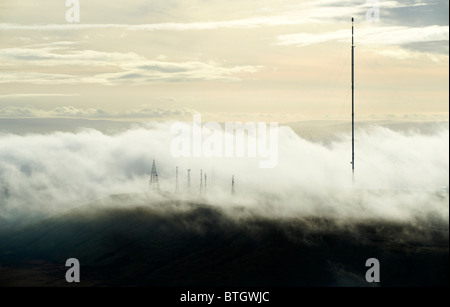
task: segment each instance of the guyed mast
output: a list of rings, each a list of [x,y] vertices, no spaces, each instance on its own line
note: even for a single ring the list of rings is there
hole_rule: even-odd
[[[352,85],[351,83],[352,91],[352,163],[351,161],[352,169],[352,177],[354,181],[355,160],[355,148],[354,127],[354,48],[355,50],[354,41],[354,18],[352,18],[352,36],[351,57],[352,62],[351,75],[351,79]]]

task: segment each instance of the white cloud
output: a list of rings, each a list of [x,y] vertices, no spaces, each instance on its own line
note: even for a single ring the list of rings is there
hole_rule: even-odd
[[[234,29],[251,28],[257,28],[267,26],[273,26],[292,25],[309,23],[315,20],[290,13],[277,16],[258,17],[236,20],[218,21],[202,22],[180,23],[142,24],[137,25],[129,24],[50,24],[40,25],[8,24],[4,23],[0,25],[3,30],[38,31],[64,31],[106,29],[114,29],[132,31],[179,31],[202,30],[210,30],[224,28]]]
[[[105,119],[112,118],[145,118],[160,119],[183,118],[196,114],[198,111],[188,108],[174,109],[166,109],[154,108],[144,105],[137,108],[128,110],[121,112],[108,112],[102,109],[92,108],[83,109],[72,106],[61,106],[49,110],[39,109],[32,106],[7,106],[0,109],[0,117],[7,118],[89,118],[101,118]]]
[[[217,20],[222,15],[217,12],[221,5],[214,4],[210,5],[201,2],[202,7],[212,16],[212,20],[204,21],[182,22],[170,22],[143,24],[131,24],[99,23],[93,24],[79,23],[51,24],[22,24],[6,23],[0,24],[0,28],[4,30],[18,31],[64,31],[106,29],[113,29],[131,31],[191,31],[221,29],[246,29],[279,26],[334,22],[341,19],[344,16],[353,16],[364,15],[370,5],[366,1],[352,0],[347,1],[323,0],[321,1],[306,1],[293,5],[289,2],[282,3],[277,3],[267,2],[268,7],[254,8],[254,4],[249,5],[254,9],[248,12],[249,17],[237,19]],[[386,10],[410,7],[429,6],[433,3],[418,2],[386,1],[378,0],[381,9]],[[172,5],[180,7],[178,12],[184,12],[188,9],[196,9],[191,4],[177,3]],[[238,11],[241,7],[241,4],[233,4]],[[175,20],[179,19],[183,16],[174,15]],[[118,12],[110,12],[110,14],[121,14]],[[242,6],[248,8],[248,4]],[[164,9],[171,11],[168,7]]]
[[[212,61],[204,62],[197,61],[175,62],[170,62],[166,60],[151,60],[132,52],[125,53],[88,50],[78,50],[68,47],[66,43],[62,45],[57,43],[50,46],[44,45],[40,48],[33,47],[19,48],[8,48],[0,49],[0,62],[8,64],[8,69],[0,73],[0,83],[64,84],[73,84],[88,83],[108,85],[127,84],[141,84],[157,82],[183,82],[213,80],[238,81],[241,79],[235,74],[248,73],[254,73],[260,70],[262,66],[238,66],[224,67],[220,63]],[[70,72],[70,67],[85,67],[96,68],[98,72],[87,76],[67,73],[68,74],[38,72],[41,67],[66,67],[66,71]],[[18,73],[9,67],[18,67],[26,67]],[[115,68],[116,72],[105,72],[106,68],[110,69]]]
[[[44,215],[58,213],[83,205],[87,202],[113,194],[146,192],[152,159],[156,159],[162,189],[170,193],[175,187],[175,166],[180,166],[180,174],[185,174],[187,168],[192,169],[193,188],[198,180],[198,172],[201,168],[209,175],[208,200],[212,205],[247,206],[258,212],[272,216],[315,216],[334,218],[404,220],[426,219],[431,216],[448,222],[448,195],[440,197],[425,190],[440,191],[441,186],[448,185],[449,154],[448,137],[448,126],[435,129],[432,133],[424,134],[395,132],[378,126],[358,131],[356,181],[353,189],[349,158],[350,135],[344,135],[337,141],[327,146],[300,139],[290,128],[282,127],[279,134],[279,163],[276,168],[269,170],[258,169],[258,159],[174,159],[170,154],[170,144],[174,136],[170,134],[170,123],[153,123],[147,128],[132,129],[116,135],[105,135],[93,129],[77,133],[59,133],[21,136],[5,134],[0,135],[0,216],[9,217],[38,213]],[[230,196],[230,178],[233,173],[236,179],[236,196],[232,202]],[[406,188],[414,192],[398,193],[394,192]],[[180,186],[184,186],[185,176],[180,175]]]
[[[377,27],[356,29],[355,38],[355,43],[359,45],[403,45],[413,43],[436,41],[449,41],[449,26],[408,27]],[[286,45],[305,46],[333,41],[349,43],[352,32],[347,29],[330,32],[316,34],[310,33],[304,33],[281,35],[277,37],[277,45]]]
[[[144,24],[82,24],[39,24],[31,25],[2,23],[0,26],[3,30],[36,31],[63,31],[107,29],[112,29],[132,31],[180,31],[203,30],[211,30],[224,28],[233,29],[247,29],[265,27],[305,24],[318,21],[316,20],[323,15],[319,14],[315,17],[307,14],[303,11],[291,11],[276,15],[264,16],[233,20],[215,21],[183,23],[172,22],[170,23]],[[329,9],[330,12],[336,12],[336,9]],[[328,9],[326,12],[322,9],[323,14],[328,13]]]
[[[240,121],[244,122],[251,121],[262,121],[264,122],[277,121],[285,123],[294,123],[299,121],[312,120],[341,121],[348,121],[348,116],[337,115],[330,117],[329,115],[309,116],[299,113],[273,112],[269,113],[257,112],[248,113],[244,112],[218,112],[214,113],[210,112],[200,112],[197,110],[189,108],[170,109],[164,108],[155,108],[149,105],[142,105],[138,107],[122,111],[113,112],[97,108],[79,108],[72,106],[61,106],[51,109],[41,109],[31,106],[17,106],[11,105],[9,106],[0,107],[0,118],[65,118],[88,119],[144,119],[167,120],[191,120],[193,114],[201,114],[203,119],[209,121]],[[448,114],[444,113],[407,113],[405,114],[369,114],[365,116],[359,116],[360,120],[369,122],[384,121],[387,119],[395,121],[442,122],[448,120]],[[156,99],[168,101],[173,101],[173,98],[167,97],[160,97]],[[27,96],[27,94],[13,94],[19,97],[34,98],[34,96]]]
[[[69,94],[49,93],[17,93],[15,94],[8,94],[0,95],[0,99],[6,99],[25,98],[30,98],[49,97],[70,97],[79,96],[79,94]]]

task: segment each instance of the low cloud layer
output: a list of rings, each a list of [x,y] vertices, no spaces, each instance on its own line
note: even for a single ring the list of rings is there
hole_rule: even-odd
[[[385,128],[374,126],[357,131],[355,183],[352,183],[350,160],[350,137],[345,133],[328,145],[306,141],[298,136],[289,128],[281,126],[279,136],[279,163],[275,169],[259,169],[259,159],[243,158],[195,158],[174,159],[170,154],[170,145],[174,136],[170,135],[170,123],[152,124],[143,128],[131,129],[121,134],[107,135],[95,130],[87,130],[77,133],[55,133],[43,135],[26,135],[22,136],[6,134],[0,135],[0,216],[7,219],[25,216],[46,216],[84,205],[94,200],[114,194],[129,193],[147,193],[152,159],[156,160],[161,189],[166,192],[162,198],[175,199],[185,198],[187,170],[191,169],[191,194],[188,199],[205,201],[214,206],[244,206],[256,213],[273,216],[308,216],[358,219],[409,220],[435,218],[448,222],[448,184],[449,165],[448,124],[437,128],[433,133],[395,132]],[[201,168],[208,176],[206,196],[198,197]],[[174,196],[176,165],[179,169],[180,195]],[[234,174],[236,197],[231,197],[231,178]],[[157,196],[150,194],[148,204],[152,203]]]
[[[192,115],[198,113],[198,111],[186,108],[176,109],[163,109],[153,108],[144,105],[138,108],[120,112],[107,112],[106,110],[95,108],[90,108],[84,109],[71,106],[63,106],[48,110],[41,109],[30,106],[8,106],[0,109],[0,117],[9,118],[85,118],[89,119],[94,118],[141,118],[164,119],[192,117]],[[5,95],[7,99],[9,95]]]
[[[21,120],[29,118],[53,119],[57,118],[88,119],[136,119],[159,120],[190,120],[194,114],[201,113],[197,110],[188,108],[155,108],[149,105],[141,105],[137,107],[126,110],[113,112],[102,108],[81,108],[70,105],[62,106],[51,109],[43,109],[27,104],[23,105],[19,104],[0,106],[0,119],[14,119]],[[299,120],[347,120],[349,116],[340,114],[332,115],[327,114],[314,116],[307,116],[303,113],[271,112],[213,112],[201,112],[204,118],[215,121],[234,120],[246,121],[250,119],[254,121],[264,121],[295,122]],[[408,121],[427,121],[432,122],[443,121],[447,121],[448,117],[447,113],[430,113],[378,114],[359,115],[359,119],[365,121],[383,121],[387,120]],[[63,94],[8,94],[4,95],[0,95],[0,101],[11,101],[14,99],[43,97],[62,96]],[[156,100],[171,102],[178,100],[171,97],[160,97]],[[8,125],[3,128],[0,124],[0,131],[14,132],[14,129],[8,129]],[[22,122],[21,125],[26,127],[26,122]],[[72,95],[76,94],[67,94],[67,96]],[[46,125],[43,122],[41,126]]]

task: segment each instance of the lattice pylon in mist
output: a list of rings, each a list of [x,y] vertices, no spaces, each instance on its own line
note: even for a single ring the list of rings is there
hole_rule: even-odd
[[[160,192],[160,187],[158,179],[158,175],[157,173],[155,160],[153,160],[153,162],[150,177],[149,185],[149,189],[158,192]]]

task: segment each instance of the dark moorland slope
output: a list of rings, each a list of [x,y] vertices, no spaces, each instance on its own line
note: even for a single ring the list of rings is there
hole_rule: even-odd
[[[95,210],[90,207],[51,218],[17,229],[0,231],[0,286],[65,286],[66,258],[77,258],[81,264],[81,286],[325,286],[370,286],[365,280],[365,260],[373,257],[379,259],[381,266],[381,282],[378,286],[422,286],[449,285],[449,260],[448,225],[414,225],[373,222],[347,223],[314,218],[292,219],[272,219],[241,214],[242,218],[231,218],[231,214],[207,205],[174,203],[158,205],[154,207],[133,204],[130,199],[117,197],[116,202],[130,201],[130,206]]]

